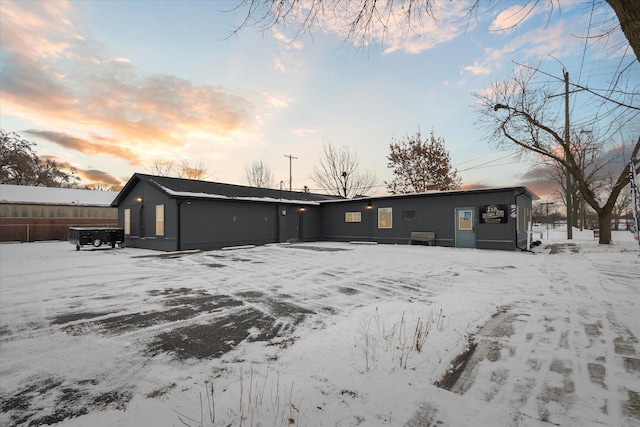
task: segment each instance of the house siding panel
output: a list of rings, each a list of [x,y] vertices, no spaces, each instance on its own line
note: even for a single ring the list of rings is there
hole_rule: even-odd
[[[278,229],[277,206],[273,204],[244,202],[220,200],[190,200],[182,203],[181,210],[182,233],[181,237],[182,249],[218,249],[224,247],[254,244],[258,245],[277,241]]]
[[[124,228],[124,209],[129,208],[131,213],[130,224],[130,234],[125,236],[125,246],[146,248],[155,250],[172,251],[178,249],[176,233],[175,219],[177,215],[176,201],[157,189],[142,181],[135,187],[119,205],[119,227]],[[159,204],[165,204],[165,236],[155,236],[155,206]]]

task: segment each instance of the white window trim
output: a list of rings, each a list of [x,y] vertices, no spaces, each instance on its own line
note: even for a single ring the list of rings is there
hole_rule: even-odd
[[[131,233],[131,210],[130,208],[126,208],[125,210],[124,208],[124,234],[126,235],[130,235]]]
[[[345,212],[345,222],[350,223],[359,223],[362,221],[361,216],[361,212],[359,211],[354,211],[352,212]],[[351,220],[349,220],[349,217],[351,217]]]
[[[393,227],[393,208],[389,207],[385,207],[387,208],[378,208],[378,228],[381,229],[392,229]],[[387,226],[381,226],[381,215],[386,214],[388,211],[389,217],[389,225]]]
[[[156,236],[164,236],[165,232],[165,219],[164,210],[165,204],[161,204],[156,206],[155,211],[156,216],[155,221],[155,232]]]

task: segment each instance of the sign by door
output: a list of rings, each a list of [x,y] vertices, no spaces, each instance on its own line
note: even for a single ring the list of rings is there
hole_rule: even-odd
[[[485,205],[480,207],[479,223],[486,224],[491,224],[508,223],[508,219],[507,212],[509,212],[509,205],[499,205],[493,204],[491,205]]]

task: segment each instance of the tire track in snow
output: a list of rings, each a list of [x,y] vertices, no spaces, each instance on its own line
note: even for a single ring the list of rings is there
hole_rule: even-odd
[[[629,328],[615,316],[615,309],[606,301],[604,288],[635,296],[638,268],[634,266],[618,269],[605,268],[584,254],[576,254],[575,248],[557,248],[553,254],[546,256],[539,269],[541,276],[535,279],[546,281],[548,290],[525,304],[515,304],[493,318],[478,332],[475,341],[476,346],[460,378],[450,390],[465,397],[503,406],[511,414],[513,425],[538,425],[530,423],[537,421],[557,425],[606,425],[635,426],[640,425],[640,362],[637,339]],[[562,266],[570,263],[577,274],[566,274]]]

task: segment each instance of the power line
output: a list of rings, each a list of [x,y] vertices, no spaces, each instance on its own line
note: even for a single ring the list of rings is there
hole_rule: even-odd
[[[481,168],[486,166],[498,161],[514,155],[513,153],[510,153],[504,156],[478,165],[467,168],[466,169],[458,170],[458,172],[463,172]],[[509,163],[504,163],[506,164],[510,164],[515,162],[511,162]],[[497,165],[491,165],[494,166],[499,166]]]

